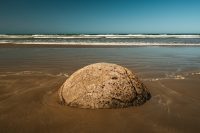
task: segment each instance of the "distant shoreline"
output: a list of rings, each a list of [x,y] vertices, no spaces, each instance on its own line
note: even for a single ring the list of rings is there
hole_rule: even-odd
[[[84,34],[80,35],[43,35],[39,34],[41,35],[0,35],[0,43],[1,47],[33,47],[125,47],[146,46],[200,46],[200,35],[170,35],[164,34],[158,35],[138,34],[116,35],[109,34],[105,35],[101,34],[95,35]]]
[[[113,43],[81,43],[83,44],[77,43],[0,43],[0,48],[4,47],[8,48],[21,47],[51,47],[58,48],[62,47],[69,48],[99,48],[105,48],[122,47],[137,47],[154,46],[158,46],[175,47],[193,47],[200,47],[200,44],[177,44],[161,43],[157,44],[153,43],[131,43],[127,44]]]

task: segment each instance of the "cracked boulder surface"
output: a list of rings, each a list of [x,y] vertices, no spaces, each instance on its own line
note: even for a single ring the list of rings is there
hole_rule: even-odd
[[[85,108],[93,108],[91,109],[100,108],[120,108],[132,106],[137,106],[143,104],[148,100],[149,100],[151,96],[145,85],[141,82],[135,74],[126,68],[115,64],[105,63],[95,63],[97,64],[92,64],[84,67],[78,70],[69,77],[59,89],[59,99],[62,104],[74,107]]]

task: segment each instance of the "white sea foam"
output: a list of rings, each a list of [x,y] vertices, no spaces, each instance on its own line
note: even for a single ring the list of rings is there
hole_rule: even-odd
[[[136,34],[120,35],[115,35],[111,34],[109,35],[82,35],[85,37],[99,37],[114,38],[200,38],[200,35],[168,35],[166,34],[156,35]]]
[[[145,81],[154,81],[152,82],[163,80],[173,79],[178,80],[182,80],[186,79],[186,77],[182,75],[166,75],[165,77],[153,78],[142,79]]]
[[[68,77],[70,76],[66,73],[53,74],[39,71],[21,71],[17,72],[6,72],[1,74],[0,72],[0,77],[10,76],[15,75],[21,76],[26,75],[43,75],[48,76],[55,77],[59,76],[57,77],[62,76]]]
[[[200,75],[200,72],[195,72],[193,73],[191,74],[193,75]]]
[[[103,34],[101,35],[2,35],[1,33],[0,38],[200,38],[200,35],[166,35],[168,34],[154,35],[139,34],[135,34],[119,35],[111,35],[113,34],[106,35],[108,34],[104,35]]]
[[[31,36],[29,35],[2,35],[1,33],[0,38],[31,38]]]
[[[193,42],[193,38],[200,38],[200,35],[164,35],[166,34],[160,35],[146,35],[140,34],[134,35],[136,34],[122,35],[113,35],[109,34],[111,35],[0,35],[0,43],[2,44],[6,43],[21,44],[47,44],[68,45],[111,45],[137,46],[183,46],[181,45],[188,46],[199,46],[200,44],[200,40],[194,40]],[[128,38],[154,38],[156,39],[154,40],[139,40],[141,41],[133,40],[129,40]],[[180,39],[173,41],[165,40],[165,38],[171,38],[169,37],[176,38],[180,38]],[[180,40],[183,38],[191,38],[191,40],[186,40],[188,41]],[[106,40],[102,40],[98,38],[107,38]],[[119,39],[121,40],[114,39],[116,38],[126,38],[124,39]],[[164,38],[163,40],[157,39],[156,38]],[[190,42],[192,43],[187,43]]]
[[[0,43],[4,43],[2,44],[7,43],[11,43],[11,41],[7,40],[0,40]]]
[[[174,79],[185,79],[185,77],[181,75],[178,75],[174,76]]]

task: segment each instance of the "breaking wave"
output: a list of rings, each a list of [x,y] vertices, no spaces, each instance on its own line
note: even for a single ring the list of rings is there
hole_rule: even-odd
[[[138,34],[132,34],[122,35],[108,34],[102,35],[104,34],[96,35],[89,35],[85,34],[81,35],[8,35],[2,34],[1,33],[0,38],[200,38],[200,35],[180,35],[176,34],[178,35],[162,34],[158,35]]]
[[[154,35],[134,34],[130,34],[128,35],[0,35],[0,44],[6,44],[10,43],[13,44],[47,44],[68,45],[117,45],[133,45],[139,46],[154,45],[158,46],[162,45],[166,46],[187,45],[196,45],[194,46],[200,45],[200,35],[165,35],[167,34],[159,35]]]

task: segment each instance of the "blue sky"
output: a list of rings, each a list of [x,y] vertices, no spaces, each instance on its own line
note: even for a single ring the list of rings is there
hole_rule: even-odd
[[[78,34],[82,33],[89,34],[98,33],[102,34],[121,33],[200,33],[200,0],[1,0],[0,5],[0,33],[3,34],[59,34]]]

